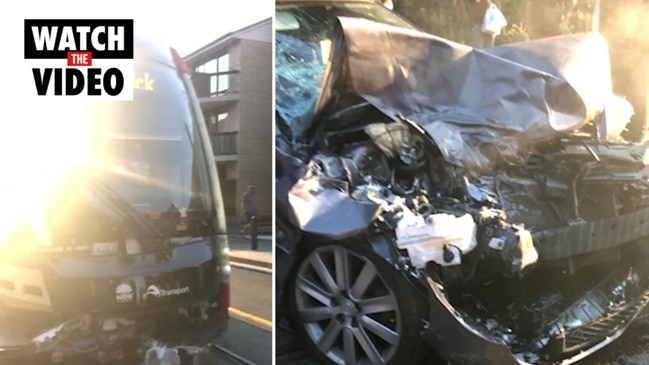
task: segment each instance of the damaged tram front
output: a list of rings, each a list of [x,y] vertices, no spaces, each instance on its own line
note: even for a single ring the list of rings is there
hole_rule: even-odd
[[[358,14],[340,14],[330,22],[331,55],[322,68],[302,64],[298,24],[312,26],[320,18],[316,5],[277,7],[286,30],[277,37],[277,99],[278,112],[277,151],[278,263],[292,263],[292,268],[278,278],[279,309],[322,362],[342,364],[412,363],[433,353],[452,364],[569,364],[579,361],[619,337],[647,304],[649,285],[649,145],[624,141],[620,136],[632,116],[632,106],[612,91],[607,43],[597,34],[582,34],[477,50],[410,29],[359,19]],[[295,91],[305,87],[320,79],[318,96],[310,99]]]
[[[33,164],[25,163],[33,174],[17,183],[29,191],[18,199],[25,216],[3,234],[0,246],[0,363],[49,364],[81,358],[83,363],[108,363],[143,354],[157,344],[203,346],[227,327],[229,301],[229,274],[228,251],[221,196],[210,144],[199,105],[184,62],[174,49],[159,46],[136,35],[135,44],[135,84],[133,101],[62,101],[50,104],[46,110],[34,110],[30,117],[43,114],[42,124],[35,118],[34,145],[25,144],[23,158],[35,151]],[[147,358],[172,355],[154,351],[146,354]]]

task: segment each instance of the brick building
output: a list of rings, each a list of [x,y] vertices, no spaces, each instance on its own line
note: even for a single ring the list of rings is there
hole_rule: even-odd
[[[226,213],[230,222],[242,216],[240,198],[250,184],[256,185],[258,200],[258,216],[262,219],[270,219],[272,212],[272,160],[273,143],[272,122],[273,110],[272,89],[273,81],[272,28],[272,19],[269,18],[225,35],[186,56],[185,60],[192,73],[192,78],[210,134],[215,159],[220,179]]]

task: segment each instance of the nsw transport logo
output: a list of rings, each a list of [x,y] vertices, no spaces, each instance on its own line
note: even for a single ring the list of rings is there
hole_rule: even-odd
[[[32,95],[42,97],[51,96],[84,97],[123,100],[133,100],[133,79],[134,31],[132,19],[25,19],[24,24],[24,56],[29,69],[28,78],[33,85]]]
[[[117,303],[121,303],[132,302],[134,298],[133,291],[133,289],[131,285],[126,283],[122,283],[117,286],[115,291],[116,295],[116,299]]]

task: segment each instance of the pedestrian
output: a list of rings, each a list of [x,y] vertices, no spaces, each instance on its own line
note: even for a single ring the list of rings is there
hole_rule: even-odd
[[[490,0],[469,0],[469,4],[470,16],[472,24],[472,46],[475,48],[486,48],[494,46],[496,37],[507,24],[505,18],[495,4]],[[488,15],[491,15],[489,19],[486,19]]]
[[[249,185],[247,191],[243,194],[242,199],[242,209],[246,217],[246,225],[241,229],[240,233],[244,235],[249,228],[251,224],[257,213],[257,200],[256,193],[254,185]]]

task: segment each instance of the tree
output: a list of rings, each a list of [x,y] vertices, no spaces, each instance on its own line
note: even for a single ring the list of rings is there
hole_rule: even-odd
[[[510,26],[505,31],[502,36],[497,38],[497,43],[505,43],[524,40],[527,32],[532,32],[531,38],[536,38],[564,33],[587,30],[589,21],[587,14],[592,11],[592,0],[494,0],[506,17]],[[469,2],[477,0],[393,0],[395,10],[409,19],[425,31],[458,42],[469,44],[471,37],[471,22],[468,15]]]

